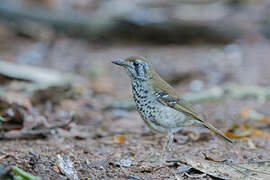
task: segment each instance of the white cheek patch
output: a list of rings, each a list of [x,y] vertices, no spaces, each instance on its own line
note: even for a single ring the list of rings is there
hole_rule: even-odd
[[[138,66],[138,75],[143,78],[145,78],[147,75],[148,67],[146,63],[145,65],[145,62],[139,60],[137,61],[141,64]]]
[[[138,75],[141,77],[145,77],[147,72],[146,71],[143,65],[140,65],[138,68]]]

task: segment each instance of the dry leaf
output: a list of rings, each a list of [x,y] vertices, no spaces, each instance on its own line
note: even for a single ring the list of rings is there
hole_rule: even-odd
[[[227,137],[232,138],[243,138],[251,136],[251,131],[246,131],[242,133],[238,134],[236,134],[233,132],[227,131],[223,131],[223,132]]]
[[[257,112],[257,111],[249,107],[245,108],[243,108],[240,112],[241,117],[246,118],[244,119],[249,119],[256,120],[256,121],[269,123],[270,122],[269,118],[268,118],[262,114]]]
[[[68,178],[74,180],[79,180],[77,172],[73,165],[73,163],[68,156],[66,156],[62,157],[59,153],[57,156],[57,166],[58,168],[61,172],[63,174]]]
[[[118,144],[124,144],[125,142],[125,136],[121,135],[115,135],[114,138],[114,142]]]
[[[261,119],[257,120],[258,122],[265,123],[270,123],[270,119],[268,117],[264,117]]]
[[[247,180],[256,179],[264,180],[265,179],[270,179],[270,161],[250,162],[244,163],[240,163],[222,162],[210,161],[196,157],[185,157],[187,164],[191,165],[193,168],[210,175],[218,178],[225,179],[243,179]]]
[[[218,161],[211,157],[206,155],[206,153],[203,153],[204,157],[205,160],[218,162]]]
[[[257,128],[253,128],[251,132],[251,135],[254,136],[260,137],[263,138],[270,138],[270,133],[266,132],[263,131]]]
[[[243,108],[240,112],[241,117],[245,118],[249,118],[250,111],[252,111],[252,108],[248,107],[244,107],[246,108]]]
[[[238,138],[253,137],[270,138],[270,133],[266,132],[263,131],[257,128],[245,123],[245,124],[236,125],[238,126],[236,127],[240,129],[244,132],[237,134],[233,133],[235,132],[229,131],[223,131],[223,132],[227,137],[232,138]],[[234,129],[236,129],[235,127]]]

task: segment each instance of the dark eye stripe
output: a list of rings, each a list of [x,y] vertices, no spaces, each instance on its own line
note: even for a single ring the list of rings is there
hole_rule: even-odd
[[[135,67],[140,65],[138,62],[134,61],[133,63]]]
[[[140,69],[139,65],[135,65],[135,70],[137,74],[138,76],[139,74],[139,67]]]
[[[139,66],[140,64],[138,62],[134,61],[133,64],[135,68],[135,70],[138,76],[139,76]]]
[[[144,65],[136,61],[133,62],[133,63],[135,71],[136,71],[137,76],[143,76],[147,73]]]

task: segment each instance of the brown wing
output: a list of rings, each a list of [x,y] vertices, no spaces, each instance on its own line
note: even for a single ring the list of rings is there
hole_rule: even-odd
[[[156,95],[158,101],[163,104],[168,106],[178,111],[182,112],[188,116],[198,121],[207,128],[214,131],[217,134],[226,140],[232,143],[234,142],[227,137],[219,130],[209,123],[203,120],[203,118],[193,107],[190,103],[179,97],[177,95],[173,88],[158,76],[155,77],[159,79],[154,79],[154,82],[159,82],[158,84],[154,84],[155,95]]]
[[[188,116],[199,121],[204,122],[203,119],[203,118],[193,107],[190,103],[181,98],[172,96],[165,92],[164,91],[156,90],[156,94],[157,100],[161,103],[170,107],[178,111],[182,112]]]
[[[179,97],[171,86],[162,79],[157,75],[158,76],[154,76],[154,77],[158,78],[153,81],[155,82],[160,82],[155,84],[154,85],[154,89],[156,93],[157,100],[161,103],[182,112],[187,115],[192,117],[197,120],[203,122],[203,118],[195,109],[192,104]]]

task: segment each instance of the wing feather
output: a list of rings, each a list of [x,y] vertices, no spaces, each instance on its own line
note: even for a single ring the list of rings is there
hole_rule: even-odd
[[[158,76],[153,76],[155,77],[154,82],[159,82],[155,84],[154,83],[154,88],[156,97],[159,102],[172,108],[185,114],[192,119],[198,120],[199,122],[207,128],[214,131],[215,133],[231,143],[233,143],[233,141],[227,137],[219,130],[209,123],[205,121],[202,115],[198,113],[191,103],[188,102],[178,96],[177,95],[173,88],[157,75]]]

